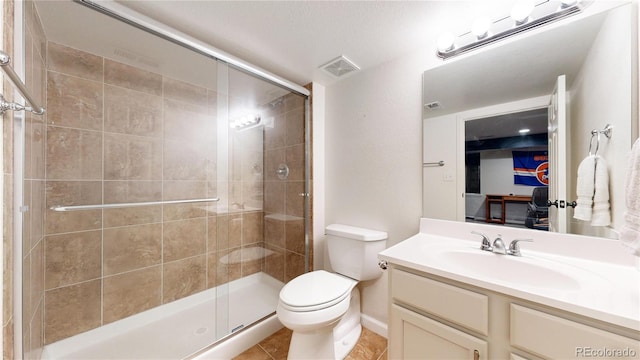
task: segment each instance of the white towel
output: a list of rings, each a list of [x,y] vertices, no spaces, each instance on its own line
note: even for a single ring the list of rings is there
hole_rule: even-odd
[[[588,155],[579,165],[577,175],[577,198],[576,202],[577,204],[574,210],[574,218],[579,220],[590,221],[592,217],[593,198],[595,189],[595,173],[596,157],[593,155]]]
[[[626,210],[625,215],[625,223],[622,229],[620,238],[623,244],[629,247],[633,251],[636,256],[640,256],[640,138],[634,144],[632,149],[628,167],[625,185],[626,198],[625,199]]]
[[[609,196],[609,186],[608,167],[604,158],[596,155],[595,174],[595,182],[593,199],[593,203],[591,223],[592,226],[608,226],[611,222],[611,218]]]

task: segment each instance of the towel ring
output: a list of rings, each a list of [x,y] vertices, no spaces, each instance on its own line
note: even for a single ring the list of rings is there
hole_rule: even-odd
[[[590,156],[595,155],[596,155],[599,149],[600,139],[600,132],[597,132],[597,130],[593,130],[597,133],[594,133],[592,130],[592,135],[590,141],[588,153]],[[597,140],[596,143],[596,148],[594,153],[592,155],[592,150],[593,140],[595,136]]]
[[[591,131],[591,137],[589,145],[589,149],[588,151],[589,155],[593,155],[597,155],[599,149],[600,141],[600,135],[603,134],[608,138],[612,138],[611,137],[612,128],[610,124],[607,124],[603,130],[597,130],[595,129]],[[596,148],[594,153],[592,154],[592,150],[593,140],[594,136],[598,136],[596,138]]]

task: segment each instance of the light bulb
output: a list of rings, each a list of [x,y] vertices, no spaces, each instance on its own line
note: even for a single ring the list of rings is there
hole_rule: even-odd
[[[447,51],[452,50],[454,47],[454,41],[455,37],[452,33],[448,32],[447,32],[440,35],[437,40],[437,47],[439,52],[443,53]]]
[[[563,9],[576,5],[579,1],[580,0],[562,0],[561,3],[561,8]]]
[[[535,6],[533,0],[521,0],[516,3],[512,9],[511,16],[514,20],[517,26],[523,24],[527,22]]]
[[[489,29],[491,25],[491,21],[489,18],[485,17],[481,17],[475,20],[471,28],[472,33],[476,36],[477,39],[482,39],[488,36],[489,32]]]

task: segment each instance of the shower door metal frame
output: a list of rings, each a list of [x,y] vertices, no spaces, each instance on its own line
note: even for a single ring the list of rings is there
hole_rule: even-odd
[[[303,87],[278,76],[256,66],[242,60],[199,40],[141,14],[120,4],[112,0],[105,0],[98,2],[90,0],[72,0],[104,14],[112,17],[184,47],[211,58],[225,62],[233,67],[296,93],[308,97],[310,95],[310,91]]]

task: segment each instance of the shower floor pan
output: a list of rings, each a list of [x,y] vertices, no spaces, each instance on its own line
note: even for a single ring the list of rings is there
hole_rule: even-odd
[[[232,330],[237,331],[257,320],[274,313],[277,305],[279,292],[284,284],[263,273],[257,273],[232,282],[225,286],[210,289],[164,305],[45,346],[43,350],[42,359],[46,360],[61,359],[103,360],[110,359],[182,359],[206,347]],[[225,334],[216,334],[216,328],[221,332]],[[218,320],[216,320],[216,309],[218,309]]]

